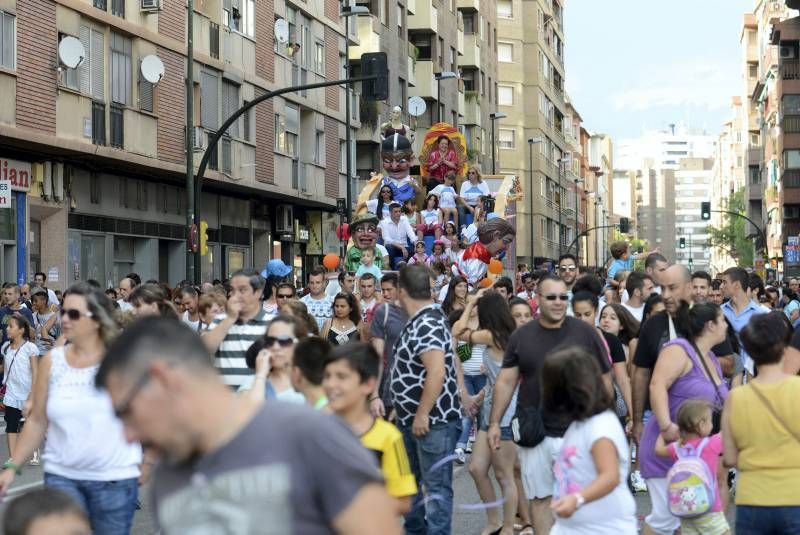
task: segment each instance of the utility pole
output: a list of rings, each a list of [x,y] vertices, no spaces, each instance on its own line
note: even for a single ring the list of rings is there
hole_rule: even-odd
[[[193,22],[194,0],[188,0],[187,37],[187,62],[186,85],[186,131],[185,135],[186,147],[186,188],[187,200],[186,223],[187,236],[186,261],[186,280],[200,282],[200,263],[195,264],[196,256],[190,245],[189,235],[195,222],[194,181],[194,169],[193,158],[194,144],[193,103]],[[197,270],[197,276],[194,275]]]

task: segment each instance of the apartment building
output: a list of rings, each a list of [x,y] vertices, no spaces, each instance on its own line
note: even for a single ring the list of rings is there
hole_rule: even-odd
[[[0,209],[0,280],[25,280],[36,270],[48,271],[53,288],[92,278],[109,287],[129,272],[174,283],[186,276],[186,35],[187,7],[181,2],[150,0],[0,0],[0,165],[30,179],[16,181],[9,209]],[[201,217],[208,222],[210,253],[204,257],[202,279],[223,278],[239,267],[260,266],[275,256],[294,266],[299,277],[327,251],[338,251],[334,213],[337,198],[344,196],[345,92],[340,86],[279,96],[256,106],[229,129],[212,155],[204,186]],[[235,109],[265,92],[295,84],[335,79],[344,73],[344,29],[336,0],[201,0],[194,5],[193,131],[188,132],[196,167],[209,138]],[[84,55],[76,70],[59,61],[59,43],[68,36],[79,39]],[[164,74],[155,85],[142,78],[141,61],[155,54],[164,65]],[[289,29],[286,42],[274,35],[273,26],[281,18]],[[351,123],[359,128],[357,105]]]
[[[711,198],[714,158],[683,158],[680,162],[680,168],[674,172],[675,232],[678,243],[683,239],[684,247],[675,249],[675,262],[685,265],[691,270],[709,270],[711,265],[711,253],[708,241],[709,237],[707,222],[701,219],[701,203]]]
[[[565,92],[563,8],[560,0],[538,0],[532,1],[510,0],[510,11],[507,3],[503,4],[504,15],[497,18],[497,53],[499,86],[503,87],[503,100],[497,109],[507,116],[500,120],[497,129],[498,166],[502,171],[515,174],[521,178],[526,194],[523,202],[517,205],[517,218],[529,224],[518,224],[517,255],[522,261],[537,265],[557,257],[575,237],[575,228],[567,223],[574,215],[567,204],[575,196],[567,194],[581,171],[580,158],[565,157],[570,154],[567,132],[577,139],[578,134],[567,117],[568,111]]]

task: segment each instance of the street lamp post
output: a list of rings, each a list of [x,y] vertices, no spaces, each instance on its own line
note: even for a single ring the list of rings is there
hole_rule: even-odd
[[[491,121],[491,133],[492,155],[492,175],[496,174],[496,150],[495,127],[495,123],[497,119],[507,118],[507,114],[500,112],[494,112],[489,114],[489,117]]]
[[[443,71],[434,74],[434,77],[437,82],[437,122],[442,122],[441,111],[442,113],[441,98],[441,80],[458,78],[458,76],[455,72],[449,71]]]
[[[542,138],[528,138],[529,150],[529,167],[530,171],[529,176],[528,200],[529,204],[529,221],[530,243],[531,269],[535,271],[535,249],[534,226],[534,196],[533,192],[534,180],[534,175],[533,146],[543,142]],[[494,131],[494,120],[492,120],[492,126]],[[493,141],[493,155],[494,153],[494,138]],[[494,166],[494,157],[493,159],[493,168]],[[494,114],[490,114],[491,118]]]
[[[351,94],[350,83],[345,83],[346,100],[345,106],[346,122],[346,178],[345,182],[346,188],[347,221],[348,225],[352,219],[352,149],[351,145],[352,141],[351,136]],[[349,39],[349,20],[351,16],[366,15],[370,15],[369,9],[364,6],[354,5],[344,5],[339,15],[345,19],[345,78],[350,78]]]

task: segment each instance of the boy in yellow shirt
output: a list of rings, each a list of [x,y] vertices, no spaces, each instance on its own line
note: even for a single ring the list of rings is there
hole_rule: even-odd
[[[335,348],[325,357],[325,370],[322,384],[331,410],[345,421],[359,438],[363,446],[375,454],[382,471],[388,493],[398,500],[398,514],[403,514],[411,510],[411,500],[417,493],[416,481],[410,467],[402,436],[398,429],[392,424],[382,419],[376,419],[370,413],[368,399],[376,389],[380,363],[380,359],[372,346],[366,343],[350,343]]]

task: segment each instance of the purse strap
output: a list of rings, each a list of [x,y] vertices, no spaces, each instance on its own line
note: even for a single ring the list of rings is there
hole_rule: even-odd
[[[15,352],[7,371],[5,371],[2,383],[4,387],[7,383],[8,379],[10,376],[11,369],[13,368],[13,364],[19,352],[25,344],[24,342]],[[10,341],[9,343],[8,349],[11,350]]]
[[[715,382],[709,367],[699,349],[692,341],[691,344],[692,347],[698,360],[699,360],[703,367],[706,373],[708,379],[712,384],[715,388],[716,399],[719,406],[719,410],[721,410],[724,404],[724,401],[720,393],[720,385]]]
[[[766,407],[770,413],[789,434],[800,444],[800,437],[792,431],[782,418],[778,415],[774,408],[763,393],[756,387],[754,383],[750,383],[750,387],[759,399]]]

